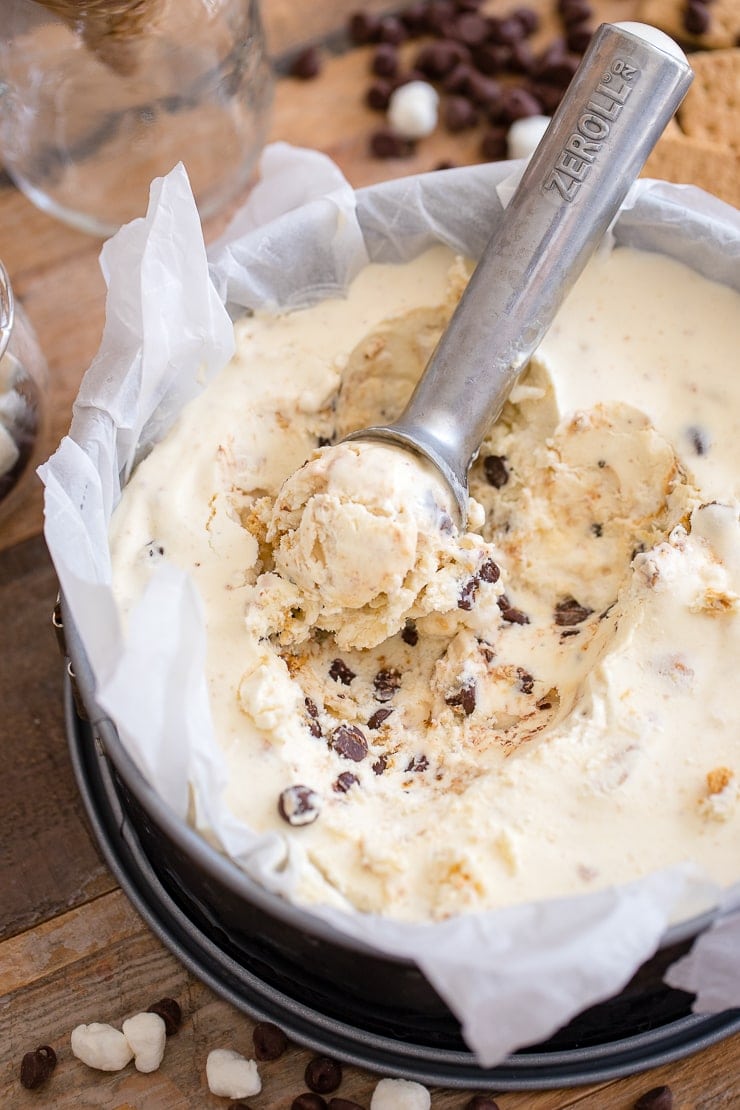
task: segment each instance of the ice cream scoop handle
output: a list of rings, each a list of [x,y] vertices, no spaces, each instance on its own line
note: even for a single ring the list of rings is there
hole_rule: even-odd
[[[690,85],[693,74],[680,49],[669,52],[633,32],[606,23],[598,29],[566,94],[482,256],[465,293],[403,415],[385,431],[385,436],[427,456],[444,473],[461,507],[467,503],[467,470],[516,380],[603,235],[653,147]]]

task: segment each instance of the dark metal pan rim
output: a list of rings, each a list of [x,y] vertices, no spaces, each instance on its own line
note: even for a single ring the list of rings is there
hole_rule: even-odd
[[[708,1047],[740,1029],[740,1012],[706,1016],[692,1015],[623,1039],[579,1049],[516,1052],[494,1068],[481,1068],[470,1053],[392,1039],[342,1021],[286,995],[242,966],[191,922],[160,883],[117,795],[110,763],[102,750],[91,752],[81,736],[69,682],[65,688],[65,713],[72,763],[86,811],[105,859],[130,901],[150,929],[193,975],[253,1019],[276,1021],[295,1042],[320,1053],[329,1052],[347,1064],[447,1088],[531,1090],[608,1081],[671,1062]],[[92,761],[103,786],[99,797],[90,767]]]

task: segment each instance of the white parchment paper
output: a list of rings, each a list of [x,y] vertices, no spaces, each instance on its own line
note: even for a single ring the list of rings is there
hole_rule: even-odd
[[[199,599],[187,576],[165,563],[154,576],[123,637],[113,601],[107,535],[109,518],[133,465],[163,435],[184,403],[225,364],[233,350],[232,315],[244,307],[296,307],[342,291],[367,261],[402,261],[440,241],[471,257],[480,254],[503,207],[496,189],[512,172],[512,163],[486,165],[409,178],[354,193],[334,164],[318,153],[275,144],[263,153],[261,181],[227,231],[206,255],[197,213],[183,167],[153,184],[147,216],[123,228],[103,249],[101,261],[108,288],[106,323],[101,347],[81,386],[69,435],[44,467],[46,538],[72,616],[93,669],[97,704],[115,723],[124,743],[143,773],[180,818],[193,800],[199,821],[213,829],[225,852],[262,884],[289,897],[295,860],[282,835],[259,836],[226,811],[221,801],[226,772],[212,728],[204,675],[205,637]],[[460,1020],[466,1040],[483,1066],[491,1066],[519,1047],[543,1040],[584,1008],[618,992],[657,947],[670,922],[724,899],[725,914],[671,974],[671,982],[697,992],[701,1009],[717,1010],[740,1005],[740,885],[722,895],[690,863],[662,870],[630,884],[584,896],[530,904],[418,926],[320,907],[310,910],[340,931],[389,953],[414,959]],[[668,253],[706,274],[740,287],[740,214],[694,188],[640,182],[634,187],[612,232],[618,241]]]

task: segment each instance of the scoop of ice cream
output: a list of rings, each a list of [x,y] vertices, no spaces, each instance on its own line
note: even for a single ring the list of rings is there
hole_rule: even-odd
[[[430,468],[404,450],[380,443],[355,442],[322,449],[284,485],[275,506],[268,537],[274,543],[275,567],[310,596],[317,596],[326,610],[357,609],[377,603],[404,590],[408,575],[453,528],[452,499],[442,480],[433,475]]]
[[[278,633],[283,643],[301,642],[315,626],[335,633],[339,646],[371,647],[398,631],[408,618],[456,608],[464,583],[491,554],[479,535],[460,532],[453,521],[454,500],[445,482],[431,466],[409,452],[389,444],[362,440],[319,449],[283,486],[274,505],[266,537],[272,545],[275,575],[263,575],[257,585],[263,611],[271,622],[271,634]]]

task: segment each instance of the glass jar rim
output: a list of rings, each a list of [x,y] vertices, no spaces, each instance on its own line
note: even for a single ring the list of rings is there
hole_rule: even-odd
[[[6,268],[0,259],[0,359],[4,354],[11,336],[14,318],[14,300],[12,288]]]

